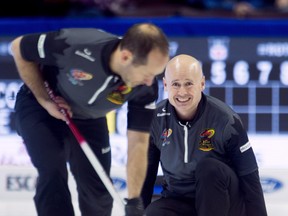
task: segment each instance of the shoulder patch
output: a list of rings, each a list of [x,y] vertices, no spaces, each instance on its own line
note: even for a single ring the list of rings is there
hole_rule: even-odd
[[[240,149],[241,153],[242,153],[248,150],[251,146],[250,142],[247,142],[247,143],[241,146]]]

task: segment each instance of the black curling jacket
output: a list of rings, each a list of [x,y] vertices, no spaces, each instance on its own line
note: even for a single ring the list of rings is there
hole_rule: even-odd
[[[196,115],[193,120],[186,122],[182,122],[178,119],[173,106],[169,103],[168,99],[161,101],[158,105],[152,124],[149,151],[149,161],[147,175],[142,192],[142,197],[146,207],[151,201],[152,194],[160,160],[164,180],[162,196],[167,197],[174,196],[195,198],[195,171],[198,161],[204,158],[211,157],[219,160],[227,164],[235,171],[239,178],[246,205],[247,216],[262,216],[267,215],[263,194],[258,173],[258,168],[254,153],[245,130],[242,125],[240,118],[230,107],[221,101],[208,95],[202,94],[202,99],[198,106]]]
[[[118,108],[128,101],[128,128],[143,131],[149,131],[154,111],[156,107],[155,102],[158,96],[158,88],[156,80],[152,86],[140,85],[131,89],[127,87],[120,77],[111,70],[109,66],[110,56],[117,47],[121,39],[117,36],[98,29],[90,28],[68,28],[53,32],[29,34],[23,37],[20,45],[21,53],[24,59],[38,63],[44,77],[57,94],[62,96],[68,102],[72,109],[73,114],[73,118],[83,119],[104,117],[110,111]]]

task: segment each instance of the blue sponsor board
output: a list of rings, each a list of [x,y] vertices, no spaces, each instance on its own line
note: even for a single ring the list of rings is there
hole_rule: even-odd
[[[261,177],[261,182],[262,188],[264,193],[272,193],[280,190],[283,189],[284,185],[281,181],[275,178],[267,177]]]
[[[113,184],[116,190],[118,191],[122,191],[126,190],[127,186],[127,184],[125,180],[125,179],[117,177],[112,177]]]
[[[280,190],[284,188],[284,186],[283,182],[278,179],[270,177],[261,177],[260,179],[262,187],[264,193],[272,193]],[[162,190],[162,186],[158,184],[155,184],[154,189],[153,195],[160,195]]]

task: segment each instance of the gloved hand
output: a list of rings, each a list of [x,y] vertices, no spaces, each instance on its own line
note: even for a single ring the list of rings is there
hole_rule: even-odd
[[[126,200],[125,211],[125,216],[145,216],[144,209],[144,207],[142,199],[139,197],[135,198],[129,199],[124,199]]]

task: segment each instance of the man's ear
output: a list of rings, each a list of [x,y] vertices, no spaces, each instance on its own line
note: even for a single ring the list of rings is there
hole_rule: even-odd
[[[202,87],[202,91],[206,90],[205,89],[206,84],[205,83],[205,76],[203,76],[201,82]]]
[[[125,49],[121,50],[121,56],[120,54],[121,58],[121,62],[123,65],[127,65],[131,64],[133,60],[133,56],[131,52],[129,50]]]
[[[166,90],[167,92],[167,83],[165,77],[163,77],[162,80],[165,92]]]

